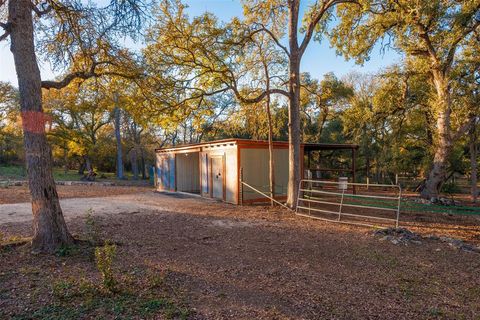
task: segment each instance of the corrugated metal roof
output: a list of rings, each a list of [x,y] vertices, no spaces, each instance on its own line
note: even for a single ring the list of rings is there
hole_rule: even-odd
[[[155,149],[155,152],[167,152],[194,149],[199,147],[220,145],[224,144],[245,145],[263,145],[268,146],[268,141],[264,140],[255,140],[236,138],[231,138],[227,139],[223,139],[199,143],[187,144]],[[359,146],[355,144],[342,144],[320,143],[301,143],[305,150],[309,151],[316,150],[352,149],[358,149]],[[288,147],[288,141],[274,141],[274,146],[279,146]]]

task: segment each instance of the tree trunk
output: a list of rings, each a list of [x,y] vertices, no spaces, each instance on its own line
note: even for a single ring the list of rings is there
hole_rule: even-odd
[[[86,168],[87,172],[90,172],[92,170],[92,166],[91,161],[88,155],[84,155],[85,163],[85,170]]]
[[[478,193],[477,180],[478,169],[477,158],[477,145],[476,126],[472,124],[472,128],[470,130],[470,151],[471,173],[471,194],[472,202],[475,203],[477,202]]]
[[[64,162],[64,174],[66,175],[68,172],[68,150],[66,144],[64,144],[63,152]]]
[[[8,5],[9,15],[9,20],[12,24],[11,29],[11,50],[13,54],[18,81],[19,88],[26,163],[29,187],[32,199],[33,229],[32,248],[34,252],[41,252],[54,253],[60,246],[72,243],[73,239],[68,230],[61,209],[52,172],[52,157],[45,130],[45,118],[42,105],[41,78],[34,46],[34,34],[31,4],[30,0],[10,0]]]
[[[288,109],[289,119],[288,129],[289,137],[289,174],[287,198],[287,205],[291,207],[295,207],[300,179],[300,143],[301,139],[300,118],[299,108],[300,102],[300,62],[301,56],[298,44],[298,15],[299,5],[298,1],[290,1],[289,16],[289,45],[290,49],[289,70],[289,111]]]
[[[433,162],[428,176],[424,188],[421,193],[422,198],[428,199],[434,202],[438,200],[440,190],[445,180],[447,163],[452,147],[451,129],[450,120],[451,110],[448,83],[446,79],[445,79],[436,73],[434,75],[434,82],[437,94],[437,105],[440,109],[437,120],[437,134],[435,138],[434,150],[435,150]]]
[[[121,136],[120,130],[121,122],[121,117],[120,110],[118,106],[118,95],[116,92],[114,95],[115,107],[114,112],[115,138],[116,136],[117,155],[116,167],[117,175],[117,179],[124,179],[123,166],[123,156]]]
[[[78,172],[79,175],[84,175],[84,174],[86,167],[86,163],[84,158],[82,156]]]
[[[134,180],[138,180],[139,176],[138,161],[138,159],[137,150],[135,146],[131,151],[130,154],[131,163],[133,176]]]
[[[266,108],[268,124],[268,134],[269,156],[269,181],[270,195],[272,199],[271,202],[271,206],[274,206],[275,188],[274,162],[274,155],[273,134],[273,130],[271,113],[270,104],[270,94],[267,94],[266,99]],[[268,67],[267,63],[263,60],[264,69],[266,80],[266,89],[268,93],[270,90],[270,83]]]
[[[146,180],[147,179],[146,170],[145,159],[144,150],[145,149],[141,148],[141,168],[142,176],[142,180]]]

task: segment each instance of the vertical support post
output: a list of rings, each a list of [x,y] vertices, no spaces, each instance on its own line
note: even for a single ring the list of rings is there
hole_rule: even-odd
[[[239,189],[240,195],[240,205],[243,206],[243,200],[244,196],[243,191],[243,167],[241,167],[240,170],[240,181],[239,185],[240,191]]]
[[[398,185],[399,189],[398,204],[396,220],[396,228],[400,227],[399,226],[399,219],[401,207],[401,202],[402,190],[400,186],[399,187]]]
[[[355,187],[356,179],[356,149],[354,148],[352,148],[352,174],[353,190],[353,194],[356,194],[356,185]]]
[[[310,170],[311,168],[311,152],[309,149],[307,152],[307,170]],[[312,179],[309,177],[307,177],[307,179]]]
[[[310,180],[308,184],[309,188],[309,200],[311,200],[312,196],[312,184],[311,179],[312,181],[311,172],[312,171],[308,170],[307,179],[309,179]],[[311,201],[308,201],[308,206],[309,210],[308,212],[310,216],[311,214]]]
[[[298,208],[300,197],[302,186],[302,181],[304,180],[300,180],[298,187],[297,199],[295,209],[295,213],[298,213]]]
[[[156,164],[152,166],[153,171],[154,187],[157,188],[158,186],[158,176]]]
[[[341,219],[342,207],[343,207],[344,197],[345,190],[346,189],[342,188],[341,203],[340,201],[339,212],[338,221],[342,220]]]

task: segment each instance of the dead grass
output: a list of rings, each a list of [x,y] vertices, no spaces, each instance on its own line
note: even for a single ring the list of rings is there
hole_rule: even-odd
[[[117,244],[117,254],[112,265],[121,289],[116,294],[102,291],[100,273],[96,267],[92,246],[81,245],[54,256],[32,256],[26,247],[4,247],[0,252],[0,318],[25,319],[131,318],[252,319],[454,319],[477,319],[480,312],[479,277],[480,255],[456,250],[439,241],[425,240],[419,245],[394,245],[389,242],[380,242],[371,235],[371,229],[334,224],[295,217],[286,211],[259,207],[239,207],[197,199],[182,199],[156,195],[146,197],[138,196],[136,200],[143,203],[157,201],[162,210],[95,218],[95,224],[103,236]],[[3,233],[20,237],[29,235],[29,224],[11,224],[0,228]],[[70,221],[70,227],[78,238],[88,238],[84,217]],[[451,226],[459,218],[446,216],[434,223]]]

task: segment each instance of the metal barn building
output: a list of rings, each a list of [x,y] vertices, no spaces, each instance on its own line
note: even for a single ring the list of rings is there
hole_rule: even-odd
[[[242,139],[226,139],[216,141],[156,149],[156,186],[159,191],[177,191],[197,194],[234,204],[255,202],[265,200],[261,195],[253,191],[241,188],[240,177],[241,169],[243,174],[243,181],[268,194],[269,188],[269,161],[268,142]],[[316,171],[347,171],[352,174],[352,180],[355,180],[355,151],[359,146],[340,144],[302,144],[301,150],[303,162],[301,172]],[[345,170],[310,168],[310,154],[316,150],[351,150],[352,159],[350,168]],[[288,181],[288,142],[274,142],[274,158],[275,192],[276,198],[286,198]]]

